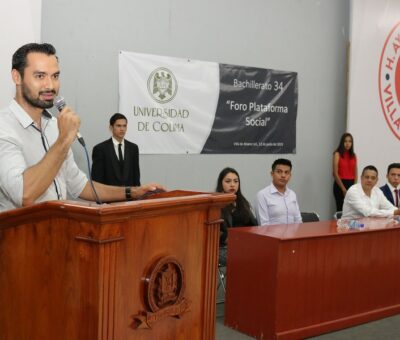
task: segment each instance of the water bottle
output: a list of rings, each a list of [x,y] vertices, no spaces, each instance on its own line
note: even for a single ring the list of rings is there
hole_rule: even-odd
[[[359,230],[364,228],[364,224],[354,219],[343,219],[343,218],[337,220],[337,225],[338,229],[355,229]]]
[[[357,220],[350,220],[349,223],[349,229],[356,229],[360,230],[360,229],[364,228],[364,224],[360,222]]]

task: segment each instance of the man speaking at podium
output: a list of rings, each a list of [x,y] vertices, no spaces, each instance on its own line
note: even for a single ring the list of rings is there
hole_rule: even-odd
[[[67,198],[67,192],[74,198],[79,197],[86,200],[107,202],[138,198],[146,193],[157,190],[163,190],[162,186],[153,183],[137,187],[125,187],[109,186],[94,182],[94,186],[98,195],[98,200],[85,174],[79,169],[74,160],[70,147],[76,138],[80,124],[80,119],[74,111],[68,106],[63,107],[56,120],[47,109],[53,106],[55,98],[59,91],[60,85],[60,71],[55,48],[49,44],[30,43],[19,48],[14,54],[12,60],[12,78],[16,86],[16,95],[8,107],[0,111],[1,122],[0,131],[0,211],[26,206],[39,202],[59,199],[63,200]]]

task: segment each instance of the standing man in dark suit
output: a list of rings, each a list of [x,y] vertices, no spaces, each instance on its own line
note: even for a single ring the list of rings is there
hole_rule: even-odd
[[[139,151],[138,146],[130,142],[124,138],[127,130],[127,119],[122,113],[115,113],[110,119],[110,130],[112,134],[111,138],[103,142],[98,144],[93,148],[92,155],[92,161],[93,161],[91,174],[94,181],[110,185],[121,186],[140,186]]]
[[[391,203],[397,207],[399,207],[400,198],[399,193],[400,195],[399,189],[400,191],[400,163],[393,163],[388,166],[387,174],[386,177],[387,177],[388,183],[380,188],[383,192],[386,197]]]

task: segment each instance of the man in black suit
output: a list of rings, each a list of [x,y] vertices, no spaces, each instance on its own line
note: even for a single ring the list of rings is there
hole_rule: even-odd
[[[388,183],[380,188],[383,192],[386,197],[391,203],[397,207],[399,207],[399,203],[400,197],[399,198],[400,182],[400,163],[393,163],[388,166],[387,174],[386,177],[387,177]]]
[[[93,148],[92,155],[92,161],[93,161],[91,174],[94,181],[110,185],[121,186],[140,186],[139,151],[138,146],[124,139],[127,129],[127,119],[122,113],[115,113],[110,119],[110,130],[112,133],[112,137],[104,142],[98,144]]]

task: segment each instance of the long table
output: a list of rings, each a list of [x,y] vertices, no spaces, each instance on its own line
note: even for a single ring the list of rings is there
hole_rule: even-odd
[[[225,306],[225,325],[259,339],[299,339],[340,329],[400,313],[400,227],[382,219],[364,219],[366,226],[363,230],[346,230],[338,232],[335,221],[326,221],[300,224],[237,228],[230,229],[228,239],[227,278],[227,288]]]

